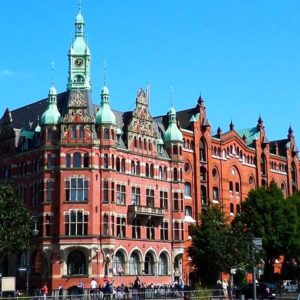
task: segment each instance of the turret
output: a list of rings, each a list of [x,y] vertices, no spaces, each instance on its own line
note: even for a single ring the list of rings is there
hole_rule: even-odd
[[[177,126],[176,121],[176,111],[172,106],[168,113],[169,121],[168,127],[164,134],[164,140],[166,144],[166,146],[170,155],[181,155],[181,149],[183,141],[182,133],[181,132]]]
[[[84,38],[84,27],[85,25],[83,17],[81,13],[81,8],[79,5],[79,11],[76,17],[75,22],[75,39],[70,48],[69,53],[69,76],[68,80],[67,89],[71,90],[74,89],[86,89],[91,90],[90,67],[90,62],[91,60],[90,55],[90,51],[86,42]]]
[[[41,125],[55,125],[59,123],[60,118],[60,114],[57,107],[57,92],[53,84],[52,85],[49,91],[48,98],[48,106],[46,110],[43,114],[41,118]]]

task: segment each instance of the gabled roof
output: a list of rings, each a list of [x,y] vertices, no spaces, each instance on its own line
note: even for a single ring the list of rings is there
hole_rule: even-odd
[[[48,97],[38,101],[19,108],[11,111],[12,121],[12,128],[23,128],[24,130],[33,131],[36,126],[38,122],[38,116],[40,116],[44,113],[47,108],[48,104]],[[68,92],[64,92],[57,95],[57,103],[58,109],[61,114],[67,111],[68,96]],[[0,119],[0,124],[3,123],[4,116]]]

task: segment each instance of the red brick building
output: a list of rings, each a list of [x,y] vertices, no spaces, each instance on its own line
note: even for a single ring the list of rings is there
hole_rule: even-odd
[[[61,283],[65,289],[77,284],[80,278],[87,287],[92,277],[102,282],[105,278],[114,279],[116,285],[123,283],[132,283],[138,274],[145,283],[167,284],[180,277],[190,284],[189,260],[186,250],[190,242],[188,230],[190,225],[196,222],[201,211],[213,203],[220,204],[228,215],[235,215],[250,189],[275,181],[286,196],[299,189],[299,169],[298,152],[291,127],[285,140],[268,141],[261,117],[254,127],[244,130],[236,130],[231,122],[229,131],[222,133],[220,128],[214,135],[207,117],[203,99],[199,98],[194,108],[178,112],[171,108],[167,116],[152,117],[149,112],[149,90],[138,90],[134,111],[122,112],[111,109],[109,101],[109,91],[104,83],[101,93],[100,105],[94,105],[91,97],[90,52],[84,38],[84,20],[79,10],[75,23],[75,39],[69,51],[69,77],[66,91],[58,95],[53,83],[46,98],[12,111],[6,109],[0,121],[0,182],[13,184],[17,192],[38,222],[39,236],[33,238],[30,250],[30,286],[40,286],[44,280],[54,289]],[[24,286],[27,274],[19,269],[27,265],[27,253],[22,253],[7,259],[0,267],[1,274],[17,275],[19,286]]]

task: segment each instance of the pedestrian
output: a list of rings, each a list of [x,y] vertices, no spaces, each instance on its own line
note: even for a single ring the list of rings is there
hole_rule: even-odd
[[[84,294],[84,285],[82,281],[83,280],[80,280],[77,285],[78,291],[78,296],[79,294],[82,298]]]
[[[48,288],[47,283],[44,283],[44,284],[41,290],[42,290],[44,300],[45,299],[46,300],[48,293]]]
[[[222,282],[222,287],[225,300],[226,299],[228,298],[228,283],[226,279],[225,278]]]
[[[92,299],[96,296],[97,292],[98,284],[96,280],[94,279],[96,278],[92,278],[91,282],[90,283],[90,294]]]
[[[58,293],[60,299],[63,295],[63,287],[60,283],[58,287]]]
[[[133,292],[132,299],[133,300],[140,300],[140,295],[141,283],[139,277],[137,276],[135,280],[133,285],[133,289],[132,294]]]

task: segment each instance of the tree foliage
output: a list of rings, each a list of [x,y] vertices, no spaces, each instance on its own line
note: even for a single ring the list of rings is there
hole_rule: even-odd
[[[0,185],[0,255],[3,259],[7,253],[13,253],[22,250],[26,249],[28,245],[29,236],[30,232],[30,223],[29,214],[27,210],[24,206],[22,202],[16,195],[12,187],[8,185]]]
[[[253,237],[257,237],[261,238],[264,251],[265,272],[264,273],[265,279],[273,280],[273,268],[275,260],[281,255],[288,257],[294,256],[293,255],[295,245],[299,244],[299,236],[297,228],[297,212],[292,201],[284,199],[283,194],[276,184],[272,182],[269,188],[260,187],[254,190],[250,191],[248,196],[241,206],[241,214],[236,218],[235,222],[239,223],[244,225],[246,232],[251,233]]]
[[[206,286],[214,286],[221,272],[230,272],[231,269],[244,269],[251,263],[252,259],[251,253],[252,241],[250,235],[244,232],[244,229],[240,226],[231,226],[228,219],[225,218],[223,213],[218,206],[213,206],[201,213],[201,225],[193,227],[192,234],[192,246],[188,249],[189,254],[192,259],[193,265],[197,272],[198,277],[202,284]]]

